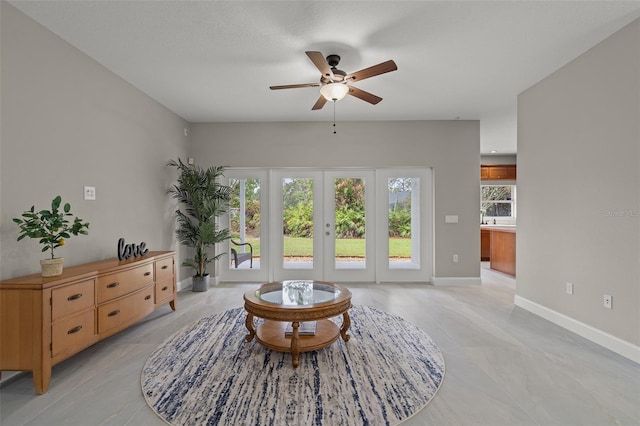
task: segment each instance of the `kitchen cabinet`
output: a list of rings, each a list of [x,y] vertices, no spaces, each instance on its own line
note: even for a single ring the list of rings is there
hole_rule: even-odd
[[[481,165],[480,176],[481,180],[516,180],[517,169],[516,165]]]

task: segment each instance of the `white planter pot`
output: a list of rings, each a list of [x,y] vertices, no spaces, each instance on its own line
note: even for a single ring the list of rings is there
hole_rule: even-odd
[[[63,269],[63,258],[56,258],[52,259],[46,259],[40,260],[41,268],[41,272],[43,277],[52,277],[62,275]]]

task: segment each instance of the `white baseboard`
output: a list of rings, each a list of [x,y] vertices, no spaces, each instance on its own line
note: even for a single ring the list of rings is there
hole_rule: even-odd
[[[462,286],[481,285],[481,277],[431,277],[431,283],[435,286]]]
[[[586,324],[517,295],[514,298],[514,304],[549,321],[583,337],[612,351],[637,363],[640,364],[640,347],[596,328]]]
[[[191,277],[188,277],[176,283],[177,287],[177,291],[179,292],[183,290],[191,289],[192,287],[192,281]]]

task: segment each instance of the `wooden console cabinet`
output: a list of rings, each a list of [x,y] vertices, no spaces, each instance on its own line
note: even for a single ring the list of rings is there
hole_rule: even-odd
[[[0,371],[32,371],[36,393],[42,394],[48,390],[53,366],[88,347],[132,325],[159,307],[168,303],[174,311],[177,299],[175,253],[171,251],[155,251],[138,258],[120,261],[116,258],[65,268],[62,276],[45,278],[38,274],[16,278],[0,282]]]

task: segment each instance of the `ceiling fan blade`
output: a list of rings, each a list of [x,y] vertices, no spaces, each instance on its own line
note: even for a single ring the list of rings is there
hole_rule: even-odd
[[[307,55],[322,74],[325,77],[334,82],[334,75],[329,65],[321,52],[313,51],[305,51]]]
[[[313,110],[317,110],[322,109],[325,104],[327,101],[325,97],[321,95],[313,106],[312,109]]]
[[[319,87],[321,83],[307,83],[305,84],[296,84],[288,85],[270,86],[271,91],[272,90],[287,89],[296,88],[315,87]]]
[[[358,81],[375,76],[389,72],[397,70],[397,64],[392,60],[390,60],[349,74],[345,78],[345,80]]]
[[[365,91],[357,88],[353,86],[348,86],[349,90],[348,94],[358,98],[374,105],[382,101],[382,98]]]

